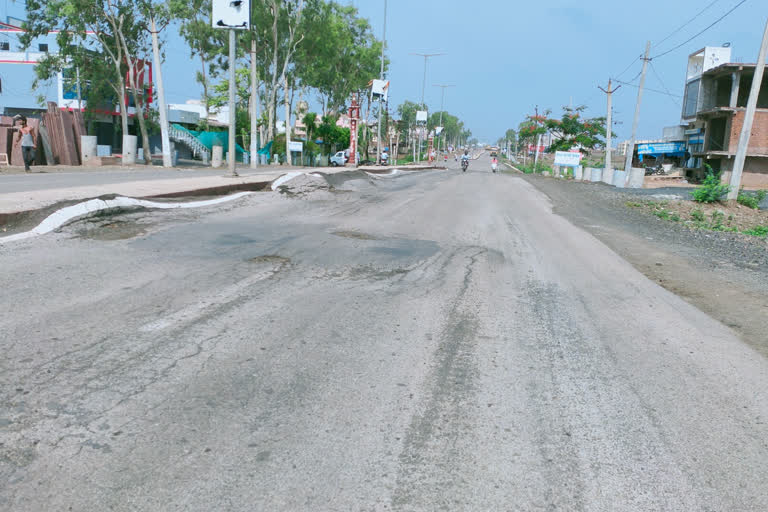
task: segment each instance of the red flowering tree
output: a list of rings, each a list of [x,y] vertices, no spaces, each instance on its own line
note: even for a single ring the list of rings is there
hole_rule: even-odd
[[[606,134],[606,121],[605,117],[589,118],[583,118],[582,114],[586,107],[582,106],[575,108],[565,107],[561,119],[546,119],[545,124],[546,128],[553,136],[553,142],[550,147],[550,151],[565,151],[576,149],[586,155],[595,149],[604,147],[604,138]]]

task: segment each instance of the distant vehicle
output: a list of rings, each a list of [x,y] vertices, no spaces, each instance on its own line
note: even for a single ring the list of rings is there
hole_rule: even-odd
[[[330,157],[330,164],[332,167],[343,166],[347,163],[347,159],[344,151],[339,151],[334,155]]]

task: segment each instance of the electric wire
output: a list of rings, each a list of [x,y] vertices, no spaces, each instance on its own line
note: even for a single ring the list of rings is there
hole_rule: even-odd
[[[682,96],[673,94],[667,91],[662,91],[645,87],[644,86],[643,90],[653,92],[672,97],[673,98],[682,98]],[[639,88],[639,85],[618,80],[615,82],[635,88]]]
[[[674,103],[680,107],[683,105],[676,99],[676,96],[671,93],[665,84],[659,73],[656,71],[655,67],[652,62],[649,62],[652,71],[658,80],[661,84],[663,88]]]
[[[668,40],[675,35],[681,30],[687,26],[698,18],[705,12],[720,0],[714,0],[700,11],[692,18],[679,27],[674,30],[666,37],[657,43],[652,46],[654,48],[659,46]]]
[[[693,36],[682,43],[678,45],[667,51],[652,57],[652,59],[657,59],[666,55],[680,48],[693,40],[710,29],[724,19],[747,1],[748,0],[742,0],[723,15],[716,20],[711,24]]]

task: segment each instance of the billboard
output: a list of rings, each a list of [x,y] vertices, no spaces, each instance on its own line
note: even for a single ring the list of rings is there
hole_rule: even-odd
[[[556,151],[555,157],[554,164],[557,165],[569,167],[576,167],[580,165],[581,159],[582,156],[580,152],[574,152]]]
[[[212,0],[212,24],[214,28],[237,29],[249,29],[251,16],[250,0]]]
[[[416,121],[419,122],[427,122],[428,115],[428,111],[417,111],[416,116]]]
[[[638,144],[637,149],[639,155],[668,154],[685,153],[686,149],[686,145],[685,142],[669,142],[665,143],[648,143]]]

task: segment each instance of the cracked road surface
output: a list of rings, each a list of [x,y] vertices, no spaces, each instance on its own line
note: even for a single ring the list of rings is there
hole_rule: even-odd
[[[491,174],[486,158],[474,161],[466,174],[453,170],[379,178],[334,177],[335,189],[292,198],[270,193],[256,194],[229,206],[193,212],[141,212],[67,227],[63,232],[5,247],[0,255],[3,312],[0,327],[0,511],[377,511],[381,510],[768,511],[768,362],[727,328],[649,280],[596,239],[555,214],[545,196],[516,176]],[[117,236],[98,235],[115,228]]]

